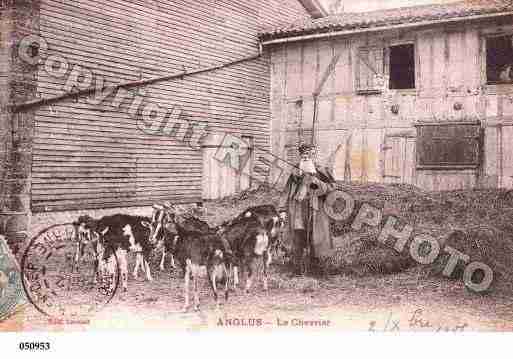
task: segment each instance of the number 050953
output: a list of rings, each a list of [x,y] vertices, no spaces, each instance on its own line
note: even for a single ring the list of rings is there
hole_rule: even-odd
[[[50,350],[50,343],[48,342],[20,342],[19,345],[19,349],[22,351],[46,351]]]

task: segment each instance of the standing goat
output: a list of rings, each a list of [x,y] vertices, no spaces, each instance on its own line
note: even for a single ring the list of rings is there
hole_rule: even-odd
[[[271,255],[270,250],[272,242],[270,237],[274,234],[276,224],[278,224],[276,216],[259,216],[247,210],[243,215],[224,225],[218,230],[222,237],[229,245],[233,252],[234,259],[233,263],[234,287],[238,285],[238,267],[247,274],[245,290],[249,292],[251,288],[253,280],[253,276],[256,270],[256,262],[258,258],[263,258],[263,282],[264,290],[268,289],[267,275],[271,259]]]
[[[217,234],[215,230],[210,228],[205,222],[193,217],[184,218],[176,215],[173,207],[166,207],[155,205],[154,210],[162,213],[162,215],[154,216],[152,222],[144,222],[143,226],[150,228],[150,242],[154,244],[161,240],[182,268],[184,275],[184,311],[189,308],[189,286],[192,279],[194,294],[194,309],[199,311],[199,293],[198,280],[202,266],[206,266],[209,282],[214,294],[217,307],[219,303],[218,284],[224,285],[225,300],[228,301],[228,283],[229,279],[227,267],[231,256],[231,252],[228,246]],[[173,226],[177,231],[169,229]]]

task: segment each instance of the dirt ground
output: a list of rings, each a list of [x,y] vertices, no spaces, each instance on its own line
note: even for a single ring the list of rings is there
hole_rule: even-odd
[[[421,272],[415,269],[400,274],[362,277],[348,276],[334,276],[323,279],[302,277],[289,279],[287,274],[282,274],[280,268],[274,267],[268,292],[264,292],[260,281],[249,294],[239,291],[230,295],[229,301],[217,309],[206,280],[202,281],[199,312],[182,312],[183,299],[182,282],[176,273],[163,272],[155,274],[155,280],[149,283],[144,280],[130,280],[128,293],[118,292],[110,303],[82,324],[70,323],[53,323],[28,304],[17,316],[0,326],[4,330],[50,330],[61,331],[102,330],[209,330],[307,330],[398,331],[513,331],[513,303],[510,295],[502,292],[480,295],[468,291],[461,282],[437,278],[423,278]]]
[[[358,259],[344,264],[349,270],[319,278],[305,277],[290,277],[288,268],[279,262],[272,264],[268,291],[264,293],[261,281],[257,281],[249,295],[241,291],[231,292],[228,302],[217,308],[205,278],[201,282],[201,311],[183,313],[183,285],[179,271],[160,272],[157,268],[159,256],[152,258],[154,282],[129,278],[128,293],[117,292],[110,303],[83,321],[53,322],[28,304],[9,320],[0,324],[0,330],[53,330],[57,331],[106,330],[157,330],[164,329],[193,330],[289,330],[426,331],[513,331],[513,281],[509,277],[499,276],[491,291],[484,294],[477,294],[468,290],[461,280],[449,280],[421,266],[398,267],[389,272],[381,270],[395,261],[390,250],[366,245],[370,242],[364,242],[352,255]],[[485,223],[501,234],[488,245],[487,258],[494,260],[500,251],[502,265],[509,266],[513,253],[510,249],[513,218],[513,200],[500,191],[458,191],[443,193],[426,193],[412,187],[376,186],[353,186],[348,189],[357,197],[434,235],[441,238],[448,229],[470,230]],[[214,225],[233,217],[249,206],[267,203],[277,203],[277,194],[267,191],[257,191],[221,201],[208,203],[196,214]],[[56,223],[68,223],[81,214],[90,214],[98,218],[101,213],[69,212],[64,214],[45,214],[35,218],[33,225],[37,230]],[[370,233],[346,233],[358,239],[367,237]],[[151,215],[151,208],[144,208],[132,213]],[[374,263],[383,262],[383,267],[369,267],[364,258]],[[109,210],[100,215],[113,213],[117,210]],[[479,248],[481,238],[474,240]],[[129,269],[134,269],[132,257]],[[495,242],[500,244],[494,253]]]

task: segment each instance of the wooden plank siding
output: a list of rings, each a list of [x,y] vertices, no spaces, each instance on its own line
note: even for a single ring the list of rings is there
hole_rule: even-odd
[[[146,0],[86,0],[78,2],[63,0],[41,0],[40,32],[49,44],[47,55],[59,55],[73,66],[80,65],[93,71],[96,82],[100,77],[108,85],[151,78],[223,64],[258,54],[257,34],[259,29],[309,16],[298,1],[267,0],[263,1],[193,0],[154,1]],[[103,103],[94,105],[85,97],[64,100],[37,108],[33,150],[32,179],[32,208],[33,212],[74,209],[143,206],[159,201],[185,203],[202,201],[205,161],[200,150],[194,149],[171,137],[145,134],[137,127],[137,121],[127,113],[129,102],[123,101],[118,109],[111,106],[112,96]],[[144,95],[145,102],[154,103],[169,111],[179,104],[187,120],[208,123],[210,132],[252,136],[256,148],[270,149],[270,73],[268,57],[264,56],[255,60],[240,63],[214,71],[140,87],[133,90]],[[68,77],[50,76],[42,65],[38,74],[38,92],[42,98],[62,95]]]
[[[513,149],[510,144],[513,139],[513,85],[486,85],[486,53],[485,38],[490,34],[513,33],[513,25],[498,26],[489,21],[468,23],[462,22],[456,26],[435,25],[421,29],[395,30],[284,44],[270,46],[273,84],[274,92],[273,121],[276,121],[273,142],[275,155],[292,157],[292,150],[281,138],[297,138],[298,134],[310,129],[307,120],[312,118],[313,88],[315,88],[316,71],[323,72],[329,62],[325,51],[320,62],[319,55],[324,48],[331,47],[333,54],[340,53],[341,57],[324,90],[319,98],[320,102],[331,104],[332,108],[319,114],[318,134],[320,161],[332,169],[338,180],[365,182],[406,183],[437,190],[488,186],[513,187]],[[484,130],[484,153],[482,167],[476,170],[421,170],[416,167],[416,122],[450,123],[455,121],[480,122]],[[383,67],[386,75],[388,70],[387,50],[390,46],[408,43],[415,45],[415,89],[399,90],[381,89],[360,93],[362,78],[369,79],[368,73],[362,71],[359,55],[364,51],[368,62],[369,49],[379,52],[384,49]],[[302,103],[302,121],[296,121],[294,111],[282,111],[296,103]],[[392,110],[393,106],[399,109],[396,115]]]

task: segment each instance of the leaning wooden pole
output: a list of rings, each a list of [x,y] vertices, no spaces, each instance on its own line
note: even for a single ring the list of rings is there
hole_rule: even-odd
[[[314,94],[313,98],[314,102],[313,112],[312,131],[312,133],[311,144],[315,146],[317,144],[316,141],[316,134],[317,128],[316,130],[318,115],[318,94]]]
[[[336,65],[340,59],[341,53],[337,53],[339,54],[334,55],[329,65],[323,74],[313,94],[314,108],[313,113],[312,130],[312,134],[311,143],[316,146],[316,137],[318,117],[318,98],[326,82],[330,75],[334,72]]]

